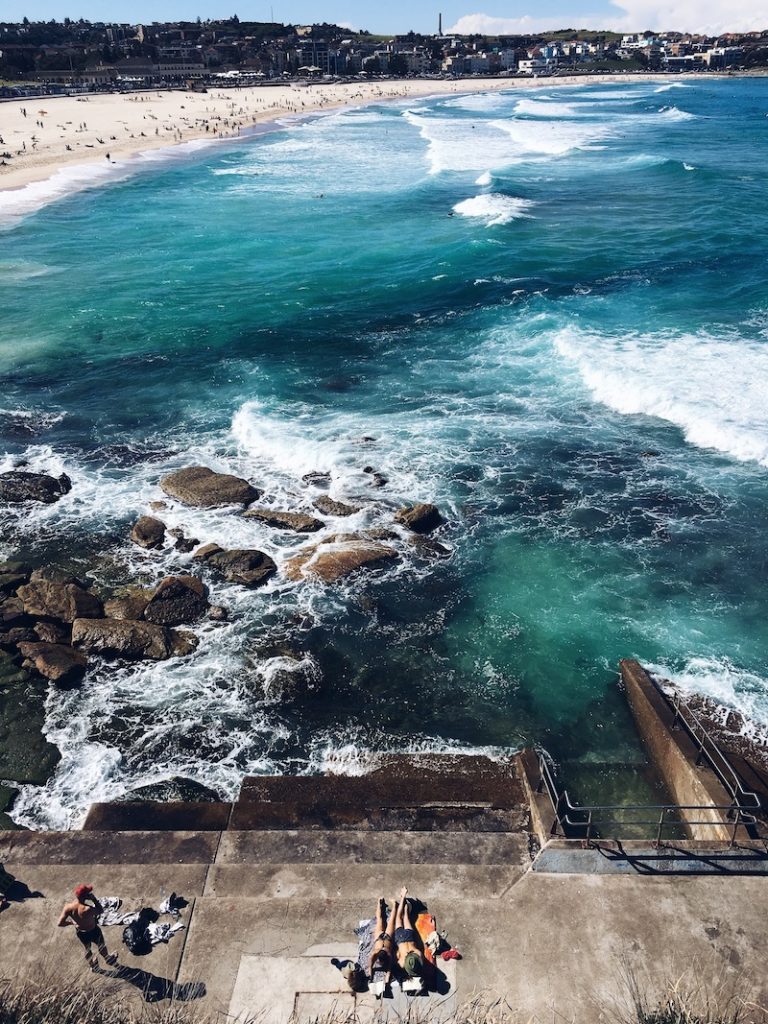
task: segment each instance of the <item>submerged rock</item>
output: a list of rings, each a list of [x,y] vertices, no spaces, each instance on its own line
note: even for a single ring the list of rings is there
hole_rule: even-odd
[[[100,599],[75,583],[61,583],[35,579],[19,588],[17,595],[22,604],[24,612],[28,615],[36,618],[49,619],[70,623],[76,619],[97,618],[103,616],[103,606]]]
[[[138,787],[128,792],[122,797],[120,801],[151,801],[170,802],[174,801],[193,802],[219,802],[222,798],[216,791],[196,781],[179,776],[174,777]]]
[[[224,551],[224,549],[219,545],[215,543],[209,543],[202,546],[193,553],[193,560],[206,561],[213,555]]]
[[[160,486],[166,494],[188,505],[202,507],[216,507],[234,504],[247,505],[259,498],[262,492],[242,478],[226,474],[217,473],[206,467],[194,466],[173,473],[161,479]]]
[[[19,643],[19,651],[26,660],[25,667],[33,667],[44,677],[61,686],[70,686],[79,683],[84,677],[88,664],[86,656],[69,646],[55,643],[37,642],[37,643]]]
[[[73,644],[76,648],[108,658],[124,658],[132,660],[165,660],[176,655],[181,656],[192,652],[197,644],[196,638],[190,634],[176,631],[165,626],[129,620],[105,619],[76,619],[73,625]]]
[[[45,720],[44,707],[47,684],[41,679],[18,667],[9,656],[0,652],[0,778],[19,783],[44,784],[53,772],[60,758],[59,750],[41,735]]]
[[[397,551],[392,547],[361,537],[344,535],[330,538],[326,541],[300,552],[286,563],[286,573],[289,579],[315,578],[327,583],[335,583],[363,569],[370,570],[387,567],[399,558]]]
[[[314,506],[323,513],[331,516],[344,517],[350,516],[360,511],[360,507],[352,506],[332,499],[328,496],[321,496],[313,502]]]
[[[255,549],[233,549],[225,550],[221,549],[205,556],[204,561],[219,570],[228,581],[242,585],[249,588],[256,588],[264,584],[277,573],[277,567],[274,561],[265,553]]]
[[[47,504],[51,504],[57,501],[71,490],[71,480],[66,474],[62,474],[57,478],[44,474],[31,473],[25,471],[15,470],[0,474],[0,501],[15,504],[29,501]]]
[[[422,503],[402,508],[395,513],[394,518],[395,522],[417,533],[428,533],[442,525],[444,521],[436,505]]]
[[[326,489],[330,486],[331,480],[331,474],[327,472],[312,471],[303,475],[301,479],[305,485],[312,486],[322,489]]]
[[[144,610],[143,617],[146,621],[161,625],[175,626],[196,621],[204,615],[209,606],[207,598],[208,589],[202,581],[193,575],[167,577],[160,582]]]
[[[131,529],[130,538],[132,542],[145,549],[161,549],[164,544],[166,528],[162,521],[152,516],[141,516]]]
[[[320,520],[307,514],[287,511],[279,511],[261,507],[251,507],[244,513],[244,517],[258,520],[269,526],[299,533],[315,532],[323,528],[324,523]]]

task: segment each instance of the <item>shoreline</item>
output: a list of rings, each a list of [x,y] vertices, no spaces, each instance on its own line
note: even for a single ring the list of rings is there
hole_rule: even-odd
[[[300,118],[377,103],[497,91],[541,89],[634,82],[669,82],[670,75],[651,73],[646,74],[586,75],[565,76],[545,81],[541,79],[411,80],[383,83],[313,84],[303,89],[286,86],[240,88],[204,93],[173,91],[120,94],[111,93],[12,100],[3,102],[2,152],[11,153],[10,163],[0,167],[0,214],[23,215],[77,189],[93,186],[101,177],[103,183],[135,170],[140,160],[158,152],[170,154],[191,143],[233,141],[280,128],[282,118]],[[52,109],[28,109],[31,103],[49,105]],[[689,75],[674,75],[675,82],[697,77]],[[29,209],[20,197],[28,190]],[[107,173],[92,175],[95,168],[101,168]]]

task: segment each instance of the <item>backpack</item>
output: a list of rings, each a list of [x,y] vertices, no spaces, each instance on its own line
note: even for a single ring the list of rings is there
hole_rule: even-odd
[[[157,920],[159,915],[151,908],[143,908],[139,913],[136,919],[128,924],[123,931],[123,942],[131,953],[138,956],[145,955],[151,952],[152,946],[147,928],[149,924]]]

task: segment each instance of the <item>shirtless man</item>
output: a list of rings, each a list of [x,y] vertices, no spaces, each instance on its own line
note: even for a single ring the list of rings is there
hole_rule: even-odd
[[[372,981],[375,968],[386,973],[385,984],[390,983],[394,959],[394,939],[397,904],[393,904],[393,909],[385,930],[384,920],[386,905],[384,899],[380,898],[377,903],[375,927],[375,937],[368,963],[367,976]]]
[[[413,926],[407,901],[407,888],[403,887],[401,891],[393,918],[395,922],[394,938],[397,949],[397,961],[402,970],[411,978],[423,978],[425,969],[423,956],[419,942],[418,936]]]
[[[106,963],[112,965],[117,962],[117,956],[108,952],[102,932],[97,922],[102,906],[93,894],[93,887],[89,885],[78,885],[75,891],[75,900],[65,905],[58,922],[58,927],[75,926],[77,937],[84,947],[86,960],[93,971],[98,969],[98,961],[91,951],[91,945],[95,944]]]

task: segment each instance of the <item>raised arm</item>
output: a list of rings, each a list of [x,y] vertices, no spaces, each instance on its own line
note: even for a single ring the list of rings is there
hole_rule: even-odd
[[[70,919],[71,907],[69,904],[64,906],[63,910],[57,923],[57,927],[64,927],[69,925],[73,925],[74,922]]]

